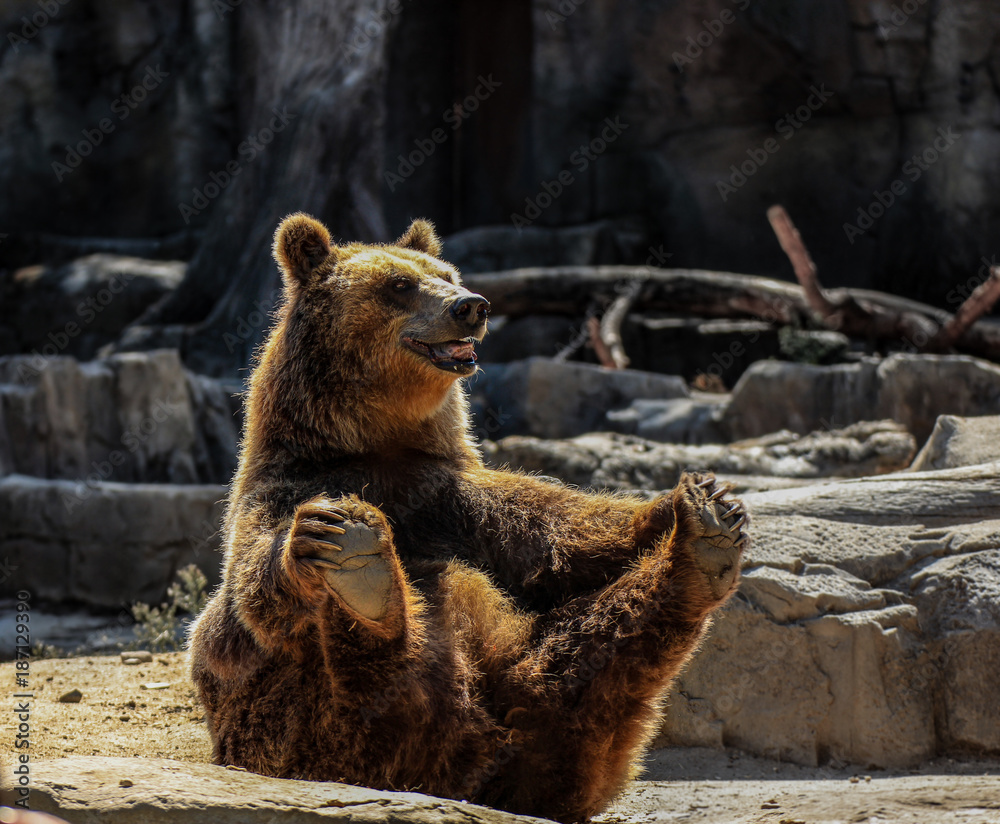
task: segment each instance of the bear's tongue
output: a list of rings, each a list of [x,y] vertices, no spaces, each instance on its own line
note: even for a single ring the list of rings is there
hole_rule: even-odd
[[[475,361],[475,354],[474,343],[470,342],[454,341],[450,341],[442,343],[429,344],[434,359],[473,362]]]

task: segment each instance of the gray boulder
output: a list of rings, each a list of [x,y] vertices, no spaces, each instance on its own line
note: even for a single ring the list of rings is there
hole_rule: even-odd
[[[69,355],[85,360],[95,357],[100,348],[114,341],[125,327],[148,308],[174,289],[183,277],[187,265],[179,261],[157,261],[111,254],[93,254],[61,266],[33,266],[11,271],[0,270],[0,302],[18,308],[0,318],[0,355],[34,353],[47,357]]]
[[[890,419],[901,423],[922,443],[930,434],[938,416],[947,414],[969,416],[994,414],[1000,406],[1000,366],[968,356],[938,356],[895,354],[883,360],[867,358],[857,363],[822,366],[761,360],[751,366],[736,385],[722,422],[732,439],[755,437],[786,428],[804,434],[818,429],[842,427],[860,421]]]
[[[911,468],[916,471],[962,467],[1000,460],[1000,416],[991,416],[963,418],[952,415],[943,415],[938,418],[928,441],[914,460]]]
[[[722,443],[727,439],[719,423],[719,419],[729,401],[729,395],[693,392],[692,397],[667,400],[641,399],[620,410],[610,410],[606,416],[605,427],[611,431],[637,436],[648,440],[674,443],[693,444]]]
[[[213,586],[218,583],[221,564],[220,527],[227,490],[224,486],[208,485],[85,483],[11,475],[0,479],[0,546],[11,574],[0,581],[0,597],[11,597],[16,590],[27,589],[39,600],[75,603],[95,608],[116,609],[137,600],[160,604],[178,569],[192,563],[198,565]]]
[[[638,398],[684,398],[690,395],[682,378],[628,370],[612,370],[589,364],[557,361],[545,358],[531,358],[527,360],[487,367],[468,385],[476,422],[476,434],[480,439],[522,434],[545,438],[567,438],[602,428],[607,410],[622,408]]]
[[[515,436],[484,444],[484,454],[491,463],[557,477],[565,482],[591,488],[661,490],[674,487],[685,469],[711,470],[734,481],[746,476],[797,478],[846,477],[884,473],[908,467],[914,451],[914,438],[892,421],[857,424],[845,429],[799,436],[787,431],[762,438],[725,445],[720,444],[696,446],[655,443],[631,436],[609,433],[592,433],[565,440]]]
[[[499,824],[543,821],[448,799],[432,797],[413,792],[383,792],[345,784],[278,779],[214,765],[165,760],[78,756],[32,762],[31,809],[62,816],[79,824],[270,824],[277,821],[314,822],[413,822],[417,824]]]

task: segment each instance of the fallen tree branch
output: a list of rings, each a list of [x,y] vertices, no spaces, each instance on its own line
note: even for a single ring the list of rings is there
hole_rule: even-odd
[[[1000,267],[994,266],[985,281],[977,287],[961,305],[955,315],[944,324],[928,345],[928,349],[943,350],[951,349],[955,344],[980,317],[991,310],[1000,297]]]
[[[633,305],[642,285],[634,282],[620,295],[614,300],[600,321],[598,334],[607,351],[614,368],[623,369],[628,367],[630,360],[625,352],[621,334],[621,327],[624,320]]]
[[[635,283],[636,292],[632,311],[658,311],[709,318],[754,319],[778,325],[794,324],[805,325],[814,312],[801,286],[765,277],[699,270],[622,266],[575,266],[521,269],[465,276],[464,285],[490,299],[494,315],[523,316],[549,313],[582,318],[593,300],[614,301],[624,282]],[[849,336],[878,342],[909,343],[916,351],[922,351],[952,316],[947,312],[909,299],[874,291],[858,289],[824,289],[826,297],[837,309],[830,325]],[[958,350],[1000,362],[1000,324],[978,321],[970,324],[953,344]]]
[[[601,321],[595,316],[587,318],[586,325],[589,336],[590,343],[595,352],[601,365],[610,368],[617,368],[613,356],[603,340],[601,336]]]
[[[814,312],[826,322],[837,313],[837,308],[826,296],[818,280],[817,269],[798,231],[784,208],[779,205],[774,205],[766,211],[768,219],[783,250],[791,262],[795,276],[804,290],[805,297]]]

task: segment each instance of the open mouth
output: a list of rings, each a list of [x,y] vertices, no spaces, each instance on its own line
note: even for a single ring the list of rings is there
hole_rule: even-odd
[[[427,358],[436,367],[443,370],[465,375],[472,374],[477,368],[475,348],[476,338],[470,336],[461,340],[453,340],[435,343],[429,343],[408,337],[403,337],[403,343],[411,350]]]

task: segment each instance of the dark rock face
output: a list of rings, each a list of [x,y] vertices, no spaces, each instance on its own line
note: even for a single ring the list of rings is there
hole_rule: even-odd
[[[0,207],[0,264],[28,265],[97,250],[194,258],[185,287],[128,345],[146,349],[183,339],[186,363],[204,371],[235,374],[260,338],[259,330],[233,350],[216,343],[261,301],[273,303],[276,275],[266,256],[270,234],[281,215],[299,207],[315,212],[339,237],[388,240],[415,214],[426,214],[448,234],[478,227],[477,248],[458,254],[473,266],[532,264],[555,248],[588,259],[787,275],[788,265],[766,227],[764,209],[777,200],[789,208],[829,285],[863,285],[956,307],[996,252],[1000,163],[997,98],[999,7],[985,0],[917,4],[914,13],[865,0],[810,4],[738,1],[581,3],[569,14],[517,0],[485,14],[468,0],[391,4],[380,14],[357,2],[243,3],[176,0],[146,7],[103,2],[61,5],[49,20],[36,4],[9,4],[0,21],[15,36],[0,71],[0,185],[12,195]],[[618,227],[578,236],[572,226]],[[548,250],[541,234],[557,229]],[[277,116],[282,131],[266,131]]]
[[[17,307],[17,311],[0,317],[0,355],[33,353],[49,359],[57,355],[69,355],[87,361],[97,355],[100,348],[117,340],[125,327],[179,284],[187,266],[177,261],[154,261],[108,254],[93,254],[62,266],[35,266],[9,271],[0,270],[0,304]]]
[[[0,226],[26,264],[49,261],[51,251],[40,235],[100,236],[121,238],[158,237],[188,230],[177,205],[190,199],[192,187],[202,186],[211,171],[224,165],[229,158],[228,144],[236,137],[233,109],[231,17],[220,16],[206,0],[176,0],[148,5],[97,0],[84,4],[6,3],[0,19],[7,46],[0,74],[0,99],[5,100],[0,120],[4,138],[0,147],[0,189],[8,194],[0,204]]]

